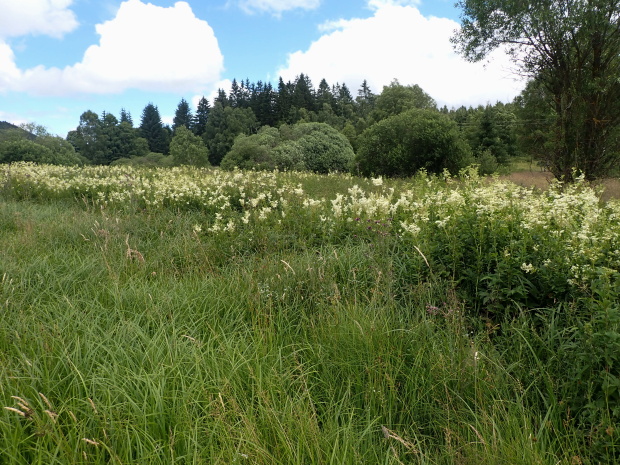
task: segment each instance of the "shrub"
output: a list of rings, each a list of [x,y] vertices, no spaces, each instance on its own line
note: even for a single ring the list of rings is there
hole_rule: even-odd
[[[232,170],[236,167],[242,169],[256,169],[273,170],[276,166],[271,153],[272,149],[277,146],[280,140],[280,135],[278,129],[265,126],[259,130],[257,134],[251,135],[246,135],[242,134],[237,137],[231,149],[222,160],[221,165],[222,169]]]
[[[179,126],[170,144],[170,154],[177,165],[209,166],[208,151],[201,138],[195,135],[188,129],[184,126]]]
[[[362,175],[410,176],[423,169],[430,173],[440,173],[447,168],[453,174],[473,161],[468,144],[461,138],[456,124],[445,116],[435,111],[429,110],[413,109],[401,114],[387,118],[375,124],[362,133],[358,141],[358,152],[356,160]]]
[[[302,153],[303,158],[306,168],[311,171],[324,174],[331,172],[347,172],[351,170],[352,165],[354,158],[354,153],[350,143],[346,137],[338,131],[325,123],[304,123],[297,125],[296,132],[305,134],[297,140]]]
[[[354,152],[347,138],[337,130],[324,123],[300,123],[293,126],[284,125],[279,129],[267,127],[261,129],[257,134],[249,136],[242,135],[237,137],[232,148],[222,161],[221,167],[228,170],[236,168],[247,169],[272,170],[276,168],[283,170],[309,170],[317,173],[340,172],[346,172],[350,171],[354,157]]]

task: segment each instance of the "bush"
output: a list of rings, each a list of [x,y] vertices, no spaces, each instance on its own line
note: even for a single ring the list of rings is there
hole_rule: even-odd
[[[265,126],[256,134],[248,136],[243,134],[239,135],[235,140],[233,146],[223,159],[220,165],[222,169],[231,170],[235,168],[248,169],[273,170],[276,166],[271,153],[272,149],[277,146],[280,140],[280,135],[278,129]]]
[[[111,166],[132,166],[136,167],[140,166],[149,167],[169,167],[174,166],[174,161],[172,156],[154,152],[150,152],[143,156],[133,156],[128,158],[126,157],[120,158],[111,163]]]
[[[209,166],[209,162],[208,151],[204,143],[200,137],[195,135],[188,129],[184,126],[179,126],[170,144],[170,154],[177,165]]]
[[[331,172],[348,172],[351,170],[354,158],[354,153],[350,143],[346,137],[338,131],[325,123],[304,123],[296,125],[295,132],[305,134],[297,140],[302,153],[304,163],[307,169],[316,173],[325,174]]]
[[[267,170],[279,169],[284,170],[309,170],[317,173],[340,172],[346,172],[350,171],[354,157],[354,152],[347,138],[337,130],[324,123],[300,123],[293,126],[284,125],[279,129],[264,127],[257,134],[249,136],[242,135],[237,137],[232,148],[220,163],[223,169],[231,170],[235,168]]]
[[[460,135],[456,124],[445,116],[435,111],[429,110],[413,109],[401,114],[387,118],[375,124],[362,133],[358,141],[358,152],[356,160],[361,173],[365,175],[410,176],[423,169],[430,173],[440,173],[446,169],[455,174],[473,161],[469,147]]]

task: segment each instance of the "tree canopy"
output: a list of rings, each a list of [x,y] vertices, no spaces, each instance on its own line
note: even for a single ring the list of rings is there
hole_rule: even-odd
[[[590,179],[602,176],[618,160],[620,113],[620,0],[541,0],[533,3],[511,0],[461,0],[457,4],[462,10],[462,28],[452,37],[457,49],[469,61],[480,61],[495,49],[503,46],[514,59],[519,72],[535,80],[548,91],[548,104],[553,108],[555,119],[553,127],[552,149],[548,157],[549,166],[555,175],[570,180],[573,168],[581,171]]]

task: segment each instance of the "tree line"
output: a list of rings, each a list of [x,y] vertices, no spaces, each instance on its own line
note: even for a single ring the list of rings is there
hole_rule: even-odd
[[[173,165],[177,164],[267,169],[311,169],[318,172],[333,170],[357,172],[361,174],[408,175],[422,168],[434,172],[446,169],[454,171],[468,163],[478,162],[483,172],[493,172],[523,150],[519,134],[521,113],[525,107],[523,101],[457,109],[439,108],[433,98],[417,85],[404,85],[395,80],[375,94],[365,80],[354,95],[345,83],[330,85],[323,78],[316,88],[307,75],[303,74],[286,83],[280,77],[277,88],[268,83],[233,80],[229,90],[219,89],[212,103],[203,96],[194,109],[184,98],[176,106],[172,125],[164,125],[157,105],[147,103],[136,125],[129,111],[121,109],[118,117],[106,110],[100,114],[88,109],[80,117],[78,126],[68,134],[63,146],[64,156],[55,161],[61,163]],[[14,133],[4,141],[0,138],[0,154],[11,151],[13,155],[0,159],[7,162],[23,159],[36,161],[45,129],[31,127],[33,138],[25,138]],[[16,142],[7,145],[7,139],[19,139],[24,149],[16,152]],[[45,156],[48,162],[54,162],[53,157]]]
[[[64,144],[44,134],[32,139],[11,131],[0,134],[0,163],[23,159],[70,163],[77,160],[86,163],[187,164],[270,169],[348,170],[365,175],[407,176],[422,168],[431,172],[454,171],[475,162],[483,173],[493,172],[519,154],[550,169],[556,177],[572,180],[578,171],[590,179],[617,173],[620,156],[620,20],[618,0],[576,0],[530,4],[501,0],[464,0],[457,3],[462,10],[462,27],[452,39],[458,51],[469,61],[483,60],[494,47],[507,46],[518,71],[529,78],[527,86],[514,101],[467,108],[438,108],[435,100],[417,85],[401,85],[396,79],[375,95],[365,80],[354,95],[345,83],[328,84],[323,78],[316,88],[305,73],[286,83],[281,77],[277,84],[234,79],[229,90],[219,89],[212,103],[203,97],[195,110],[183,99],[178,103],[172,126],[164,125],[156,105],[149,103],[143,110],[139,125],[135,127],[130,114],[122,109],[118,118],[106,111],[99,115],[89,110],[81,115],[78,127],[69,133]],[[332,163],[327,157],[345,154]]]

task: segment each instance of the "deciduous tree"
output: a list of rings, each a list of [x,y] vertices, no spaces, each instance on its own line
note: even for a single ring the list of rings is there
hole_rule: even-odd
[[[469,61],[481,61],[493,50],[501,46],[513,57],[519,72],[536,80],[547,90],[555,115],[553,148],[550,159],[552,172],[557,176],[572,180],[574,168],[585,173],[588,180],[603,176],[619,157],[620,140],[618,133],[620,122],[620,0],[541,0],[534,2],[507,0],[460,0],[457,5],[462,9],[462,28],[452,37],[457,49]]]

